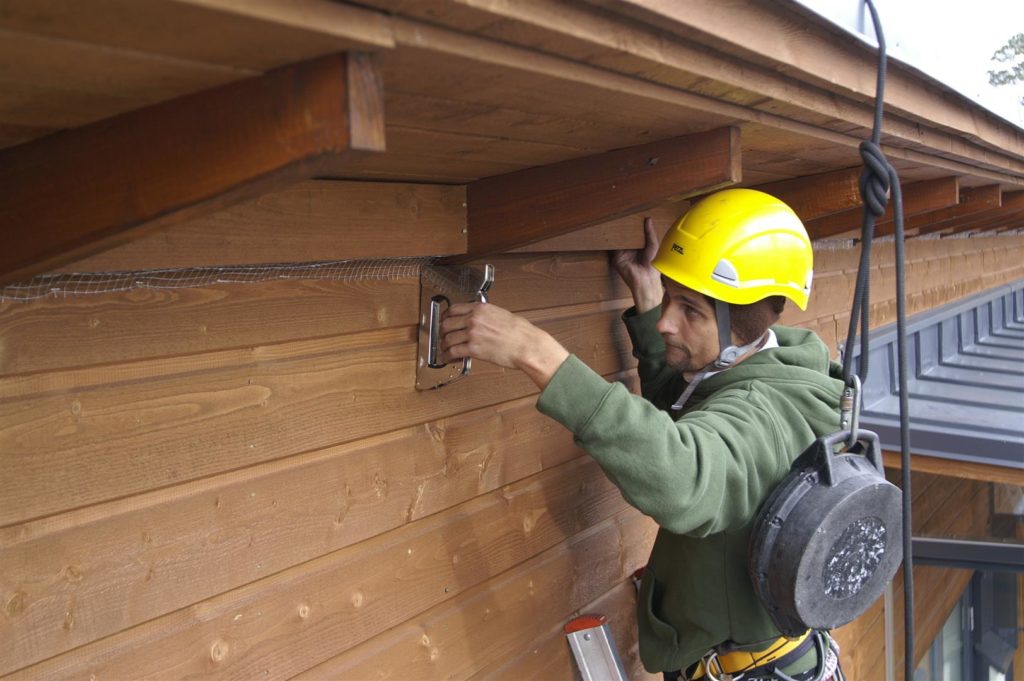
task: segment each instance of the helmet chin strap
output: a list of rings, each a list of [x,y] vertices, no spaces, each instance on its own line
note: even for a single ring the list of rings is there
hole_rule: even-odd
[[[740,346],[732,345],[730,309],[728,303],[715,299],[715,306],[720,352],[712,364],[715,369],[722,370],[729,368],[748,351],[760,343],[761,337],[748,344]]]
[[[678,400],[672,406],[672,410],[681,410],[698,385],[712,371],[721,371],[731,367],[748,352],[764,343],[766,334],[745,345],[739,346],[732,345],[730,311],[728,303],[715,299],[715,308],[720,352],[717,358],[700,370],[694,377]]]

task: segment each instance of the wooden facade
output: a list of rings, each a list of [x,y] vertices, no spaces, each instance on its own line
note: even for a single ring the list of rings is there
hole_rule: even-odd
[[[665,229],[691,198],[721,186],[758,186],[791,202],[816,239],[816,280],[808,311],[788,310],[783,322],[815,329],[834,350],[845,335],[857,262],[857,142],[868,134],[874,71],[872,51],[798,10],[755,3],[620,1],[330,1],[107,0],[97,12],[66,0],[0,0],[0,55],[17,67],[0,73],[0,180],[0,229],[9,245],[0,256],[0,283],[42,275],[374,259],[384,268],[324,279],[285,279],[0,300],[0,676],[7,678],[481,679],[572,678],[574,667],[561,625],[578,612],[601,611],[610,618],[631,678],[647,678],[637,659],[632,572],[644,564],[656,527],[628,505],[566,431],[534,410],[537,390],[524,375],[477,362],[468,378],[436,392],[415,391],[419,282],[397,259],[439,256],[497,267],[491,299],[539,324],[606,378],[635,385],[634,364],[619,317],[631,301],[609,266],[607,249],[639,247],[643,215]],[[1023,278],[1024,133],[908,68],[892,65],[884,142],[908,196],[907,290],[910,315]],[[941,532],[988,523],[991,480],[1024,485],[1017,471],[981,470],[967,476],[942,464],[915,475],[916,524]],[[882,603],[839,632],[849,679],[884,678]],[[920,657],[969,575],[917,568]],[[872,325],[895,321],[893,245],[875,244]],[[327,68],[325,91],[296,84],[297,75]],[[791,48],[785,57],[772,56],[780,34]]]

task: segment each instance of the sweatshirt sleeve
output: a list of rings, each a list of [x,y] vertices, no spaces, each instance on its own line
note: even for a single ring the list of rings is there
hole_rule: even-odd
[[[655,327],[660,315],[660,306],[643,313],[637,313],[635,307],[630,308],[621,316],[632,344],[632,354],[638,361],[637,369],[641,387],[641,394],[660,408],[667,409],[685,389],[686,383],[678,372],[665,364],[665,348],[663,339]]]
[[[760,407],[757,396],[745,389],[730,390],[715,399],[713,409],[697,409],[676,421],[642,397],[630,393],[622,384],[607,382],[572,355],[560,367],[538,400],[538,410],[572,430],[576,442],[598,461],[610,479],[619,487],[627,501],[671,532],[700,536],[743,527],[757,510],[766,489],[783,475],[787,464],[778,460],[779,438],[768,410]]]

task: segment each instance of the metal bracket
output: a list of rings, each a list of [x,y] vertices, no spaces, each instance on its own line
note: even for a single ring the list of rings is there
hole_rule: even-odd
[[[439,323],[444,312],[453,302],[487,302],[487,293],[494,280],[494,266],[486,263],[482,270],[468,267],[448,267],[437,265],[426,265],[422,268],[420,278],[420,312],[416,385],[417,390],[428,390],[440,388],[453,382],[468,374],[471,368],[471,358],[466,358],[460,362],[444,363],[439,361],[440,343]]]

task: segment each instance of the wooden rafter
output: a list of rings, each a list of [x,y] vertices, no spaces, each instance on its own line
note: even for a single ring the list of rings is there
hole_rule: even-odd
[[[916,230],[917,235],[922,235],[936,232],[963,224],[963,220],[972,220],[978,214],[988,210],[1000,208],[1001,202],[1001,190],[999,185],[987,185],[978,187],[962,189],[960,193],[960,201],[958,205],[916,216],[906,221],[906,227],[907,231]]]
[[[966,232],[972,232],[991,231],[1004,228],[1014,224],[1019,224],[1024,215],[1024,191],[1002,194],[1000,207],[970,216],[961,223],[956,224],[947,230],[945,234],[956,234]]]
[[[805,221],[848,210],[861,204],[859,188],[860,167],[855,167],[760,185],[753,187],[777,197],[785,202]]]
[[[0,283],[17,281],[126,242],[155,227],[173,224],[316,174],[327,162],[356,150],[383,150],[382,88],[373,63],[366,55],[335,54],[271,71],[262,76],[193,94],[50,136],[0,152],[0,221],[5,233],[5,247],[0,252]]]
[[[736,183],[741,178],[739,132],[735,127],[715,130],[628,148],[471,182],[467,188],[468,257],[472,258],[515,249],[531,243],[647,209],[668,199],[682,199]]]
[[[908,217],[955,206],[959,201],[958,179],[951,176],[902,185],[904,216]],[[863,213],[862,207],[804,222],[812,239],[839,236],[853,231],[860,232]],[[880,236],[893,233],[895,227],[892,215],[894,203],[890,200],[883,215],[876,223],[875,235]]]

